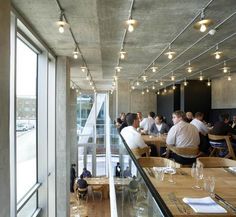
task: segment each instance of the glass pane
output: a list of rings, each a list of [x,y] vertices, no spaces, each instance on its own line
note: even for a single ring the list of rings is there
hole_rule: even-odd
[[[78,147],[78,176],[83,172],[84,164],[84,147]]]
[[[36,211],[37,207],[37,194],[35,193],[25,205],[20,211],[17,215],[17,217],[27,217],[32,216],[32,214]]]
[[[36,105],[36,91],[37,69],[37,54],[33,51],[25,44],[19,39],[17,39],[17,57],[16,80],[16,136],[17,158],[17,202],[33,187],[37,180],[36,173],[36,147],[37,149],[36,140],[36,135],[37,133],[36,128],[37,124]]]

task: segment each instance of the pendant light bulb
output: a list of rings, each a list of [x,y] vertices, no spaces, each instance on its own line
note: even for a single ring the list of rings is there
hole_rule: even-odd
[[[227,77],[228,81],[229,81],[233,80],[232,79],[230,75],[228,75],[228,79]]]
[[[208,80],[207,85],[207,86],[211,86],[211,84],[210,80]]]
[[[165,87],[164,92],[165,94],[167,91]]]
[[[133,89],[134,91],[135,87],[134,84],[133,86],[132,84],[131,89]]]
[[[138,86],[141,84],[137,81],[136,84]]]
[[[168,59],[172,59],[173,57],[173,56],[170,52],[168,55]]]
[[[158,90],[157,94],[160,95],[160,91]]]
[[[190,67],[189,66],[187,70],[190,74],[192,72],[192,68]]]
[[[201,71],[199,78],[200,82],[201,81],[203,80],[203,76]]]
[[[147,88],[146,92],[149,93],[149,89]]]
[[[60,34],[61,33],[64,33],[64,26],[62,25],[60,25],[58,30]]]
[[[171,78],[172,82],[173,81],[175,80],[175,76],[172,75]]]
[[[153,84],[152,89],[155,90],[155,86]]]
[[[205,24],[201,24],[200,28],[200,32],[205,32],[207,28]]]
[[[216,52],[215,55],[215,59],[217,59],[217,60],[221,58],[219,57],[221,57],[219,52]]]
[[[134,27],[133,24],[129,24],[128,26],[128,30],[129,32],[133,32],[134,31]]]
[[[163,86],[163,82],[161,80],[160,85],[161,86]]]
[[[143,96],[145,94],[143,90],[141,93]]]
[[[123,59],[121,60],[125,59],[125,55],[126,53],[127,52],[123,51],[123,48],[120,52],[120,59]]]
[[[173,83],[172,89],[175,90],[176,88],[176,87]]]

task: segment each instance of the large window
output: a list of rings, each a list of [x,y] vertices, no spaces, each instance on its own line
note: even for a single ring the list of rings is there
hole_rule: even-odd
[[[17,174],[16,178],[17,182],[17,202],[21,201],[21,200],[27,193],[37,182],[37,90],[37,54],[19,38],[17,38],[16,69],[16,146],[17,168]],[[34,210],[36,206],[32,202]],[[31,201],[36,201],[32,197]]]

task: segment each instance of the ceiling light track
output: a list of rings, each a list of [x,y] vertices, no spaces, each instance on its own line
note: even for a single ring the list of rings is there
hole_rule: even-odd
[[[86,67],[87,73],[89,74],[91,82],[92,81],[94,85],[94,91],[96,94],[96,90],[95,81],[94,83],[93,78],[88,67],[85,59],[79,45],[79,42],[77,41],[75,36],[70,25],[69,26],[69,31],[73,40],[73,41],[76,46],[74,52],[73,51],[74,57],[76,60],[78,58],[78,54],[80,54],[83,64],[82,68],[83,67]],[[63,9],[59,0],[56,0],[57,5],[61,13],[61,17],[62,15],[64,19],[67,24],[69,24],[68,20],[65,13],[64,9]],[[75,53],[75,51],[76,52],[76,56]],[[75,57],[75,56],[77,57],[76,59]]]
[[[160,54],[155,57],[155,59],[153,59],[149,65],[139,74],[138,78],[140,78],[142,76],[143,72],[147,70],[147,69],[151,67],[152,63],[157,61],[157,59],[159,59],[166,51],[167,50],[169,49],[169,45],[174,43],[189,27],[190,26],[192,25],[202,12],[202,10],[200,10],[194,18],[179,32],[169,44],[168,42],[168,45],[164,48]],[[205,5],[204,9],[205,9],[215,0],[211,0]],[[168,63],[170,63],[176,59],[177,59],[177,57],[175,58]],[[155,73],[157,73],[161,70],[159,70]],[[151,77],[153,77],[152,75]]]

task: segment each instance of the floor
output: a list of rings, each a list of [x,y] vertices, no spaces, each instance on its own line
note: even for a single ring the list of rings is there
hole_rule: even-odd
[[[86,200],[76,200],[74,194],[71,193],[70,200],[70,205],[71,213],[70,217],[110,217],[110,200],[108,199],[105,200],[105,199],[100,200],[100,196],[95,194],[94,201],[91,195],[89,195],[87,203]]]

